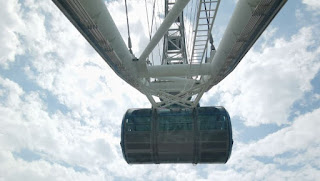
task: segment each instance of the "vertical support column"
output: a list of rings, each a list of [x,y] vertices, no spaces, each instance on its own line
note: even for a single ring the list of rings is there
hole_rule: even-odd
[[[193,155],[193,164],[197,164],[199,161],[199,147],[200,149],[199,142],[199,134],[198,117],[198,110],[197,108],[193,108],[193,127],[194,141],[193,148],[194,146]]]
[[[175,4],[171,10],[168,14],[156,33],[155,34],[139,58],[139,60],[140,60],[144,61],[153,50],[158,43],[161,39],[166,33],[167,31],[177,18],[183,10],[190,0],[177,0]]]
[[[156,108],[152,108],[152,127],[151,131],[152,137],[152,144],[151,142],[152,150],[152,156],[153,160],[152,160],[155,164],[159,164],[158,147],[158,143],[157,139],[158,141],[157,135],[158,131],[157,124],[157,110]]]
[[[177,19],[175,21],[170,27],[164,37],[163,48],[162,65],[175,64],[186,64],[187,62],[185,43],[184,31],[184,27],[183,12],[181,12]],[[175,3],[175,0],[165,0],[165,16],[169,15],[168,14],[171,10]]]

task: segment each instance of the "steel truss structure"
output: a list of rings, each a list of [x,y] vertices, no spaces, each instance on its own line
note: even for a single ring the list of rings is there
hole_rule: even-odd
[[[200,0],[197,9],[196,25],[193,34],[193,39],[191,56],[187,58],[185,39],[183,11],[190,0],[165,0],[165,18],[140,56],[137,61],[132,61],[136,59],[129,51],[114,22],[103,0],[52,0],[73,24],[96,50],[116,73],[125,81],[147,96],[153,108],[168,107],[175,105],[192,108],[197,106],[203,94],[231,73],[278,12],[287,0],[239,0],[229,23],[217,49],[212,48],[208,48],[208,44],[212,39],[211,33],[216,15],[220,4],[220,0]],[[164,36],[163,57],[161,65],[147,65],[147,58],[152,51]]]
[[[185,43],[184,27],[184,23],[183,12],[181,12],[178,17],[175,21],[170,27],[164,37],[163,53],[161,65],[181,64],[187,64],[187,59]],[[165,0],[165,16],[169,15],[168,14],[172,9],[175,4],[175,0]]]

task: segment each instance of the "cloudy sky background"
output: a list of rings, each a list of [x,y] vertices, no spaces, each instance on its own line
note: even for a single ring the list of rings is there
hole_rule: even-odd
[[[143,95],[120,79],[116,75],[51,1],[47,0],[0,0],[0,70],[0,180],[158,180],[317,180],[320,176],[320,1],[312,0],[290,0],[285,6],[235,70],[222,82],[204,95],[201,101],[202,106],[224,105],[231,115],[234,133],[234,146],[230,160],[224,165],[141,165],[128,165],[122,157],[119,141],[121,118],[127,109],[150,107],[149,101]],[[145,9],[143,0],[131,0],[129,4],[130,25],[134,52],[138,57],[148,41],[148,30],[145,25]],[[214,40],[217,47],[235,5],[236,1],[222,1],[213,31]],[[121,33],[126,41],[126,27],[123,0],[106,3]]]

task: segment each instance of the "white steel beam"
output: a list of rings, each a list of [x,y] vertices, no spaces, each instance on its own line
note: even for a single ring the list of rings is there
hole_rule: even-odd
[[[192,88],[193,87],[193,83],[181,81],[182,82],[151,82],[150,84],[150,88],[157,90],[159,90],[171,92],[179,92],[183,90],[188,90]]]
[[[196,81],[195,79],[190,79],[178,77],[161,77],[157,78],[158,80],[163,81],[174,81],[172,82],[177,81],[183,81],[193,83],[197,82]]]
[[[104,59],[119,76],[131,85],[141,91],[141,77],[146,77],[147,70],[146,61],[133,61],[134,57],[129,51],[105,4],[104,0],[53,0],[53,1],[67,17]]]
[[[155,77],[153,78],[160,77],[164,77],[177,76],[175,77],[188,76],[206,75],[210,75],[212,70],[212,68],[211,64],[207,63],[205,64],[191,64],[193,65],[188,64],[170,65],[162,65],[152,66],[148,66],[149,77]]]
[[[274,17],[280,10],[287,0],[239,0],[237,4],[233,14],[230,20],[215,54],[212,61],[212,77],[219,81],[221,80],[229,74],[241,60],[246,53],[251,47],[269,24]]]
[[[213,70],[212,73],[213,77],[217,75],[225,62],[228,55],[239,36],[252,15],[253,10],[257,5],[260,1],[261,0],[239,0],[237,3],[236,7],[230,20],[218,47],[214,57],[213,56],[212,65]]]
[[[110,14],[103,1],[101,0],[79,0],[79,1],[83,7],[97,26],[99,30],[110,43],[113,49],[116,53],[123,63],[131,63],[133,58],[128,49],[123,39]]]

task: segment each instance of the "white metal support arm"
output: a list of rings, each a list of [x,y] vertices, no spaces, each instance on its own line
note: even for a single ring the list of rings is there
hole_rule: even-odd
[[[145,60],[178,17],[190,0],[176,0],[174,5],[153,37],[139,58],[139,61],[132,61],[133,56],[129,52],[103,0],[52,0],[73,24],[96,50],[101,56],[120,77],[134,87],[147,96],[153,107],[167,107],[174,104],[186,107],[195,107],[198,103],[203,93],[218,83],[231,73],[283,6],[287,0],[239,0],[222,39],[216,52],[208,63],[152,66],[147,66]],[[198,10],[204,12],[217,10],[219,8],[209,9],[199,7]],[[200,4],[207,3],[216,3],[220,1],[208,1],[202,0]],[[208,23],[204,26],[209,26],[211,32],[212,25],[212,21]],[[209,18],[212,16],[200,16],[199,14],[198,18]],[[155,101],[154,97],[161,98],[160,102]],[[203,24],[197,20],[199,26]],[[204,40],[198,39],[197,42]]]

